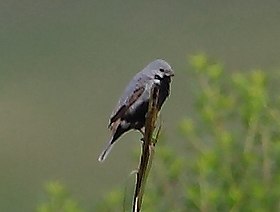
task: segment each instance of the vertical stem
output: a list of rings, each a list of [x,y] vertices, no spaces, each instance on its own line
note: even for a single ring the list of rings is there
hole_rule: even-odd
[[[151,96],[149,100],[149,105],[145,124],[145,128],[144,141],[142,145],[142,152],[141,154],[139,168],[136,177],[135,191],[133,201],[133,212],[137,212],[141,211],[141,209],[143,198],[145,185],[148,175],[150,168],[151,168],[154,149],[154,144],[152,141],[152,137],[155,126],[156,121],[158,112],[157,105],[158,99],[158,95],[159,91],[158,87],[153,87],[151,91]]]

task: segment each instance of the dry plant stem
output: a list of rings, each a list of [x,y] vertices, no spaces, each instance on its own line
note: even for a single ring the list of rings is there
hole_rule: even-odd
[[[139,167],[136,177],[135,191],[133,201],[133,211],[136,212],[141,211],[142,202],[144,193],[145,183],[147,179],[148,174],[152,164],[152,162],[154,151],[154,147],[155,143],[152,142],[153,130],[154,132],[158,111],[157,107],[156,107],[158,99],[158,95],[159,91],[157,86],[152,88],[152,93],[151,97],[149,101],[149,106],[146,120],[145,124],[145,128],[144,141],[142,145],[142,153],[141,155]]]

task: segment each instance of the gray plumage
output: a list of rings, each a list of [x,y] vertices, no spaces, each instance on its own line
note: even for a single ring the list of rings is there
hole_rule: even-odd
[[[109,128],[112,134],[111,138],[103,152],[99,156],[98,160],[101,161],[105,160],[110,151],[118,138],[123,134],[128,131],[132,129],[138,130],[142,132],[144,127],[146,115],[148,108],[148,104],[152,87],[155,85],[159,87],[159,97],[157,106],[159,110],[160,110],[165,100],[169,95],[171,77],[174,76],[174,72],[170,66],[167,62],[161,59],[157,59],[146,66],[143,70],[136,74],[127,86],[123,94],[120,98],[116,106],[111,115],[109,123]]]

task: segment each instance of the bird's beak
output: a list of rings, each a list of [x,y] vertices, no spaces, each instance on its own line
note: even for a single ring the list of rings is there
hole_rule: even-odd
[[[171,74],[170,75],[171,77],[175,76],[174,72],[175,71],[171,70]]]

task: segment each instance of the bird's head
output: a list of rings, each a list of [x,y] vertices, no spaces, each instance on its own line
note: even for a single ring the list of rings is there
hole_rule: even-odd
[[[160,84],[161,80],[168,78],[170,78],[174,76],[174,72],[170,65],[165,61],[161,59],[158,59],[150,63],[147,67],[147,68],[150,72],[151,76],[150,76],[153,80],[155,84]]]

